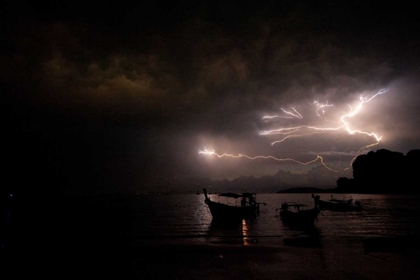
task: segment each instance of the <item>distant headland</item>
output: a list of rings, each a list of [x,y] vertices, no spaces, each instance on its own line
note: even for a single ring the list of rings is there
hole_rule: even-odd
[[[418,183],[419,178],[417,174],[420,170],[420,149],[410,150],[406,155],[402,153],[383,149],[382,149],[357,156],[352,164],[352,178],[328,176],[328,181],[324,181],[319,175],[324,173],[321,165],[304,174],[297,174],[289,171],[279,170],[273,175],[266,175],[261,177],[243,176],[230,180],[213,180],[209,178],[186,177],[172,178],[166,180],[162,179],[158,184],[153,184],[147,189],[134,190],[130,192],[136,194],[141,193],[150,194],[155,193],[159,194],[164,193],[176,194],[181,193],[201,193],[203,186],[211,193],[226,192],[290,193],[355,193],[384,194],[389,193],[394,194],[420,194]],[[41,189],[35,188],[30,184],[22,184],[27,179],[34,179],[30,176],[26,176],[21,183],[7,185],[0,191],[0,195],[36,194],[37,192],[41,194],[53,193],[98,194],[131,193],[128,191],[113,192],[106,187],[101,185],[101,189],[90,188],[89,184],[85,183],[78,188],[74,189],[63,181],[62,191],[52,186],[47,181]]]
[[[340,177],[337,181],[337,187],[328,189],[304,187],[300,188],[290,188],[276,192],[278,193],[369,193],[373,194],[378,193],[413,194],[420,194],[420,190],[418,183],[419,178],[417,174],[420,170],[420,149],[411,150],[405,155],[399,152],[390,151],[385,149],[380,149],[375,152],[373,151],[363,155],[359,155],[352,164],[353,172],[353,178]]]
[[[418,186],[418,178],[417,174],[420,170],[420,149],[410,150],[405,156],[403,153],[382,149],[375,151],[371,151],[366,154],[357,156],[352,164],[353,174],[353,178],[341,177],[337,178],[336,182],[336,186],[319,186],[315,181],[313,187],[307,186],[294,186],[281,183],[283,178],[292,176],[288,172],[280,171],[273,176],[265,176],[260,178],[256,178],[252,176],[246,177],[241,177],[231,181],[224,180],[219,182],[209,181],[201,185],[213,186],[213,191],[222,190],[236,191],[238,189],[245,187],[250,190],[255,188],[263,192],[269,192],[277,187],[276,193],[361,193],[378,194],[382,193],[409,194],[420,194],[420,189]]]
[[[411,150],[405,155],[399,152],[390,151],[385,149],[381,149],[374,152],[372,151],[366,154],[358,156],[352,164],[353,172],[353,178],[340,177],[337,181],[337,186],[333,191],[343,193],[407,193],[420,194],[420,189],[418,185],[420,166],[420,149]]]
[[[283,190],[278,191],[277,193],[330,193],[335,192],[334,190],[336,189],[332,188],[334,189],[325,189],[313,187],[296,187],[294,188],[290,188]]]

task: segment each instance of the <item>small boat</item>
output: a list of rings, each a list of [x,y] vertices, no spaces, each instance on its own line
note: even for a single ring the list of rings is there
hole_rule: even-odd
[[[348,198],[338,199],[334,198],[331,194],[331,199],[327,200],[323,200],[319,199],[319,195],[315,196],[312,193],[312,197],[318,197],[317,201],[318,205],[321,210],[342,211],[358,211],[362,210],[362,208],[359,201],[353,201],[353,198]]]
[[[313,208],[309,208],[307,204],[303,204],[294,202],[282,202],[280,210],[280,219],[286,224],[293,227],[300,228],[308,228],[314,226],[315,221],[317,221],[317,218],[320,211],[316,203]]]
[[[218,201],[211,200],[207,193],[206,187],[203,191],[205,198],[205,202],[209,208],[211,213],[214,220],[235,220],[246,219],[254,217],[259,214],[259,205],[262,204],[267,205],[264,203],[258,203],[256,200],[256,193],[244,193],[240,194],[228,192],[229,193],[222,193],[218,194]]]

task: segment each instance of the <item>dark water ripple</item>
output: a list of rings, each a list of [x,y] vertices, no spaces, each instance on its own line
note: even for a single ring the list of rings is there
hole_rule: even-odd
[[[259,194],[258,200],[267,204],[261,206],[260,214],[257,218],[227,227],[214,224],[210,213],[202,195],[188,194],[176,195],[133,195],[103,196],[17,197],[2,203],[2,224],[5,229],[1,234],[2,250],[15,246],[31,246],[61,244],[65,239],[67,244],[77,244],[82,243],[101,244],[105,242],[131,244],[145,243],[155,240],[173,241],[182,239],[192,243],[231,242],[250,240],[268,245],[279,245],[289,238],[293,238],[315,234],[324,240],[339,240],[343,242],[347,240],[372,238],[420,237],[420,216],[419,197],[399,195],[368,195],[352,194],[353,199],[360,201],[365,210],[358,212],[342,212],[322,211],[312,233],[289,228],[280,221],[278,209],[282,201],[293,201],[314,205],[310,194]],[[328,198],[330,194],[324,194]]]

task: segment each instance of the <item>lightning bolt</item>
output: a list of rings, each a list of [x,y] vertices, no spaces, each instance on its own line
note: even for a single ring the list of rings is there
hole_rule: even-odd
[[[350,135],[361,134],[376,139],[373,143],[364,146],[359,149],[355,157],[352,158],[348,167],[343,170],[349,169],[354,161],[361,152],[366,149],[379,144],[382,138],[382,137],[373,132],[369,132],[356,129],[352,129],[349,119],[357,115],[365,104],[371,101],[378,96],[386,93],[389,89],[382,89],[369,98],[361,96],[359,98],[359,102],[355,108],[349,105],[349,113],[342,115],[335,123],[338,125],[331,127],[321,127],[305,125],[290,127],[281,127],[276,129],[260,131],[258,134],[262,136],[279,135],[283,135],[283,138],[271,142],[272,146],[283,142],[289,139],[322,133],[335,132],[341,130],[345,131]],[[273,156],[250,156],[241,154],[235,155],[225,153],[221,154],[217,154],[214,150],[205,148],[204,150],[200,150],[199,154],[216,156],[220,158],[224,157],[241,158],[246,158],[251,160],[262,159],[269,159],[282,162],[287,161],[294,162],[303,165],[307,165],[312,164],[318,161],[327,169],[334,172],[339,172],[331,168],[326,165],[323,158],[318,154],[315,159],[305,162],[290,158],[277,158]],[[263,116],[262,120],[269,120],[275,118],[292,118],[303,119],[303,116],[297,111],[295,107],[292,107],[292,111],[288,111],[282,108],[279,108],[283,111],[284,115]],[[329,104],[327,100],[325,104],[315,101],[311,104],[316,106],[315,114],[319,117],[323,116],[328,108],[333,107],[333,104]]]
[[[209,155],[213,155],[218,157],[220,158],[224,157],[241,158],[246,158],[251,160],[262,159],[269,159],[281,162],[288,161],[289,161],[300,164],[301,165],[307,165],[312,164],[318,161],[328,169],[334,172],[339,172],[330,168],[325,164],[323,159],[321,156],[317,155],[315,159],[305,162],[290,158],[279,158],[272,156],[250,156],[242,154],[235,155],[231,154],[224,153],[222,154],[218,154],[214,151],[216,150],[204,148],[204,150],[199,150],[199,154]]]
[[[282,111],[287,115],[289,115],[296,118],[301,119],[303,118],[299,112],[293,107],[292,108],[293,112],[285,110],[286,109],[281,108]]]
[[[369,102],[379,95],[380,95],[388,91],[388,89],[381,89],[379,92],[369,98],[361,96],[359,98],[359,103],[354,110],[349,104],[350,109],[348,113],[340,117],[340,120],[337,122],[339,125],[335,127],[320,127],[304,125],[303,126],[287,127],[280,128],[272,130],[260,131],[258,135],[277,135],[275,134],[283,135],[288,134],[289,136],[283,138],[275,141],[271,143],[273,145],[277,143],[281,143],[287,139],[294,137],[300,137],[305,136],[316,133],[321,133],[333,131],[337,131],[343,129],[347,131],[350,135],[356,134],[363,134],[375,138],[378,144],[382,137],[376,134],[371,132],[367,132],[359,130],[351,129],[349,121],[346,119],[353,117],[360,111],[364,104]],[[319,112],[320,108],[329,107],[334,106],[331,104],[321,104],[316,101],[313,104],[317,105],[316,114],[320,116]],[[309,130],[314,132],[291,135],[290,134],[301,131],[303,130]]]
[[[288,111],[283,108],[279,108],[286,114],[284,115],[267,115],[262,117],[263,120],[271,119],[276,118],[284,118],[289,119],[296,118],[301,119],[303,118],[301,114],[295,109],[297,108],[292,107],[292,111]]]
[[[321,102],[315,101],[310,105],[315,105],[317,107],[316,112],[317,116],[321,117],[323,115],[326,113],[326,109],[324,108],[333,107],[333,104],[328,104],[328,99],[327,102],[324,104],[319,103]]]

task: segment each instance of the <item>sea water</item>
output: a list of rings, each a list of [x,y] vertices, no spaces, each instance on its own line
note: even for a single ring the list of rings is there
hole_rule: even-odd
[[[309,208],[315,204],[310,194],[257,194],[257,200],[261,202],[259,215],[253,219],[245,220],[238,223],[222,226],[215,223],[202,195],[190,194],[71,196],[52,196],[16,198],[2,207],[2,249],[24,243],[31,245],[38,242],[59,244],[63,242],[103,241],[116,243],[123,242],[126,246],[148,244],[155,242],[202,244],[241,244],[250,242],[267,246],[283,246],[285,239],[316,234],[318,238],[326,241],[330,240],[344,242],[380,237],[392,238],[420,236],[420,197],[407,195],[357,194],[346,194],[362,205],[363,211],[347,212],[321,211],[311,232],[290,228],[281,222],[279,215],[279,209],[282,202],[289,201],[307,204]],[[332,194],[320,194],[322,199],[329,199]],[[334,198],[342,198],[343,195],[334,194]],[[218,200],[217,195],[211,195],[212,200]]]

